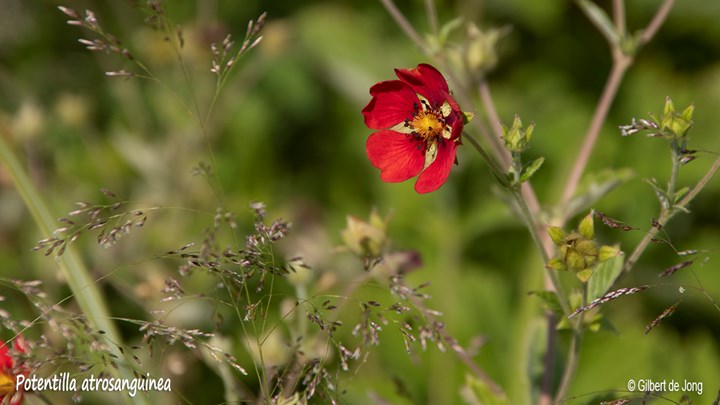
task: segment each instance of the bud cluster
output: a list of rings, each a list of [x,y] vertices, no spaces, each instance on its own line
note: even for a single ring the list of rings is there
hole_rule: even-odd
[[[589,280],[597,264],[604,262],[616,256],[619,252],[618,248],[611,246],[599,246],[595,239],[594,231],[593,214],[591,213],[581,220],[577,230],[568,233],[561,228],[552,226],[548,228],[548,232],[553,242],[558,248],[558,252],[556,256],[548,261],[547,266],[553,270],[564,271],[569,270],[574,272],[578,278],[584,283]]]

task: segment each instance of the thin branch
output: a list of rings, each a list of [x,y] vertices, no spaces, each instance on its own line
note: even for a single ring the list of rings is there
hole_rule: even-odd
[[[590,125],[584,139],[581,150],[577,157],[565,186],[561,200],[561,205],[565,205],[573,197],[593,149],[603,122],[606,117],[610,106],[616,94],[625,72],[632,63],[633,56],[624,54],[619,44],[613,50],[613,66]],[[675,0],[665,0],[643,32],[639,40],[640,46],[649,43],[665,20]],[[618,21],[620,12],[616,10],[616,22]],[[562,218],[563,222],[568,218]]]
[[[487,116],[488,122],[492,130],[493,137],[492,135],[489,140],[495,156],[499,158],[503,166],[509,166],[511,162],[511,158],[510,154],[505,148],[501,141],[502,137],[501,119],[500,118],[496,108],[486,79],[482,78],[478,86],[478,92]]]
[[[426,12],[431,32],[433,35],[437,35],[439,31],[439,25],[436,6],[434,0],[425,0]]]
[[[652,39],[664,22],[668,15],[674,4],[674,0],[665,0],[656,13],[651,21],[643,31],[640,37],[639,43],[642,45],[646,44]]]
[[[626,28],[625,7],[624,0],[613,0],[613,16],[615,27],[621,39],[623,37],[626,35]]]
[[[623,54],[618,51],[614,51],[615,56],[610,74],[606,83],[589,127],[587,131],[580,150],[574,163],[564,189],[561,199],[561,206],[566,205],[574,195],[593,149],[612,102],[616,95],[620,84],[625,73],[632,62],[632,58]],[[563,217],[560,224],[564,223],[568,219]]]
[[[685,196],[678,204],[679,206],[686,207],[705,186],[717,171],[720,167],[720,157],[718,157],[708,171],[692,190],[689,191]]]
[[[413,42],[421,49],[425,51],[427,47],[425,42],[419,34],[405,17],[396,6],[392,0],[380,0],[383,5],[391,16],[400,27]]]

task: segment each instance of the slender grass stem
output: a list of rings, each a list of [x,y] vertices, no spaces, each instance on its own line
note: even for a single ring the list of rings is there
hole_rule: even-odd
[[[116,348],[122,346],[122,339],[115,325],[111,320],[108,309],[96,282],[90,275],[83,261],[74,247],[69,245],[63,254],[57,257],[57,265],[68,284],[82,312],[93,327],[104,332],[108,344],[108,348],[117,358],[125,359],[125,355]],[[57,224],[37,189],[8,145],[6,139],[13,139],[6,127],[0,125],[0,162],[4,163],[11,177],[16,188],[36,223],[43,237],[50,237]],[[111,372],[118,373],[121,378],[130,380],[134,378],[131,370],[121,364],[117,372],[110,368]],[[146,404],[145,396],[138,395],[134,397],[122,396],[126,403],[135,404]]]

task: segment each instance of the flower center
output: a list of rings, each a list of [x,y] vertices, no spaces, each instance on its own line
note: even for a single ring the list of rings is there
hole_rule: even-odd
[[[411,120],[410,125],[413,129],[413,132],[420,136],[424,140],[429,140],[435,138],[440,137],[445,127],[444,119],[435,112],[433,111],[421,111]]]
[[[5,374],[0,372],[0,395],[6,395],[12,392],[14,392],[15,388],[15,379],[10,375]]]

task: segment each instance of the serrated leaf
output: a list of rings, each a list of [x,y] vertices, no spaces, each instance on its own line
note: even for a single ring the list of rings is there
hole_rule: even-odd
[[[588,0],[577,0],[578,5],[590,20],[606,38],[610,44],[614,46],[619,43],[620,36],[619,36],[613,23],[610,18],[603,9],[602,9],[594,3]]]
[[[604,295],[611,289],[616,279],[622,270],[624,262],[624,254],[621,252],[614,257],[598,265],[588,282],[588,294],[587,299],[591,301]]]
[[[523,168],[519,180],[520,183],[522,183],[529,180],[533,175],[542,165],[545,159],[544,156],[536,159],[531,163]]]
[[[552,311],[553,313],[561,315],[563,312],[556,293],[551,291],[532,291],[528,294],[538,297],[544,303],[548,310]]]

